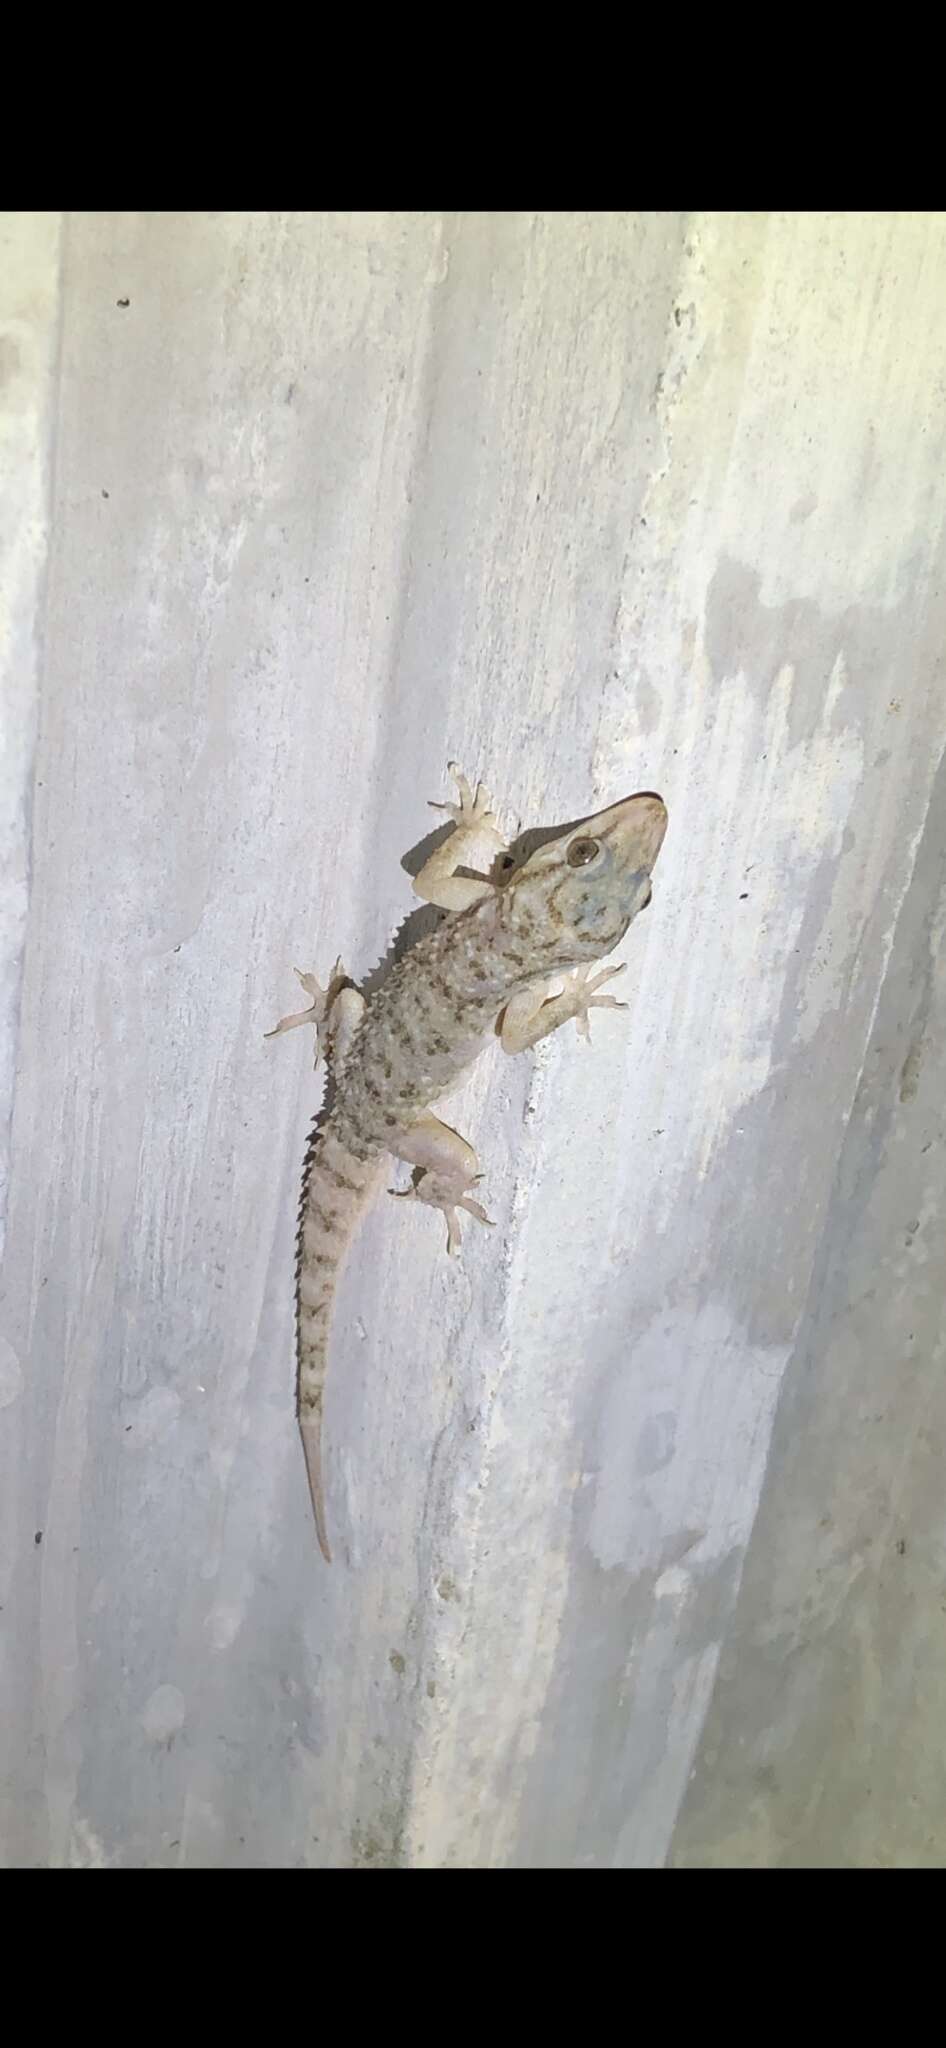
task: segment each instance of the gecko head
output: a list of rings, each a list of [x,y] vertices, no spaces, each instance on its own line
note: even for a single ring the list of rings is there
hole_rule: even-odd
[[[667,827],[667,809],[658,794],[641,792],[551,835],[546,835],[523,864],[510,873],[504,887],[503,923],[552,960],[579,963],[604,956],[620,941],[634,917],[651,902],[651,876]]]

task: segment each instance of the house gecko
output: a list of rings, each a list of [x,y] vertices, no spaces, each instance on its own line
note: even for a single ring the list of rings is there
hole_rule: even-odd
[[[333,1095],[307,1167],[300,1222],[297,1290],[298,1412],[319,1546],[330,1563],[321,1469],[321,1435],[330,1320],[339,1274],[359,1221],[377,1189],[388,1153],[414,1168],[413,1183],[402,1196],[443,1210],[450,1254],[459,1247],[461,1210],[485,1225],[491,1222],[474,1191],[481,1177],[475,1152],[465,1139],[431,1113],[431,1105],[452,1087],[497,1032],[506,1054],[527,1050],[572,1017],[587,1039],[591,1009],[627,1007],[603,989],[624,964],[590,972],[594,963],[610,953],[651,898],[651,876],[666,830],[668,813],[660,796],[638,793],[568,827],[526,837],[539,842],[532,851],[507,847],[487,795],[450,764],[460,801],[431,806],[449,813],[453,828],[420,870],[413,885],[416,895],[447,913],[438,925],[399,960],[374,994],[363,996],[338,961],[324,989],[312,973],[295,972],[312,1001],[308,1010],[282,1018],[269,1037],[307,1023],[316,1027],[315,1062],[326,1059]]]

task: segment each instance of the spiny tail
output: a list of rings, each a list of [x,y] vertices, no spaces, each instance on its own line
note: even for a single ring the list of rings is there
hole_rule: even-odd
[[[319,1545],[327,1562],[331,1562],[325,1515],[321,1468],[321,1431],[330,1324],[338,1278],[363,1210],[368,1204],[381,1167],[377,1157],[365,1162],[352,1156],[336,1138],[329,1122],[315,1139],[304,1179],[299,1231],[297,1281],[298,1414]]]

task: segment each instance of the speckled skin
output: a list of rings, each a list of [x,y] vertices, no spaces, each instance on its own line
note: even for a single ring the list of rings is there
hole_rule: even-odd
[[[586,1037],[589,1009],[619,1006],[599,989],[620,967],[589,977],[590,966],[617,946],[633,918],[650,901],[650,877],[666,830],[667,812],[659,796],[639,794],[548,837],[522,862],[505,849],[486,796],[457,775],[461,802],[448,806],[455,829],[417,876],[415,891],[448,911],[438,927],[403,957],[370,1000],[364,1000],[338,966],[325,991],[310,974],[300,977],[314,999],[310,1011],[282,1020],[277,1032],[312,1021],[334,1081],[334,1100],[308,1164],[300,1223],[298,1286],[299,1414],[320,1548],[330,1561],[320,1473],[320,1440],[330,1318],[338,1275],[361,1212],[375,1191],[387,1152],[416,1168],[410,1196],[445,1210],[450,1251],[459,1243],[458,1209],[488,1222],[470,1190],[479,1176],[475,1154],[461,1137],[430,1115],[430,1105],[452,1087],[499,1027],[504,1050],[521,1051],[573,1016]],[[550,998],[548,984],[565,977],[564,990]]]

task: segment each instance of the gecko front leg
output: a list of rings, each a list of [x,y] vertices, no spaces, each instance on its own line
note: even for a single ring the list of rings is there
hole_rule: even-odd
[[[429,807],[447,812],[454,821],[454,829],[440,847],[429,857],[413,882],[414,893],[424,900],[448,911],[463,911],[481,900],[495,888],[488,873],[499,855],[508,849],[492,811],[491,800],[480,783],[475,791],[455,763],[449,763],[449,770],[457,785],[460,801],[456,803],[431,803]],[[474,871],[467,874],[457,873],[461,867]]]
[[[447,1251],[452,1256],[460,1245],[459,1208],[491,1228],[491,1220],[468,1190],[482,1178],[475,1151],[457,1132],[429,1113],[424,1113],[388,1142],[388,1148],[394,1156],[420,1169],[419,1177],[409,1190],[389,1190],[400,1199],[416,1199],[443,1210],[447,1224]]]
[[[594,1008],[627,1008],[613,996],[599,993],[604,984],[625,971],[626,962],[601,970],[591,978],[591,965],[579,966],[565,978],[565,986],[559,994],[548,996],[545,986],[526,990],[512,997],[503,1014],[500,1036],[503,1050],[512,1055],[530,1048],[574,1016],[577,1021],[579,1034],[590,1042],[589,1011]]]

